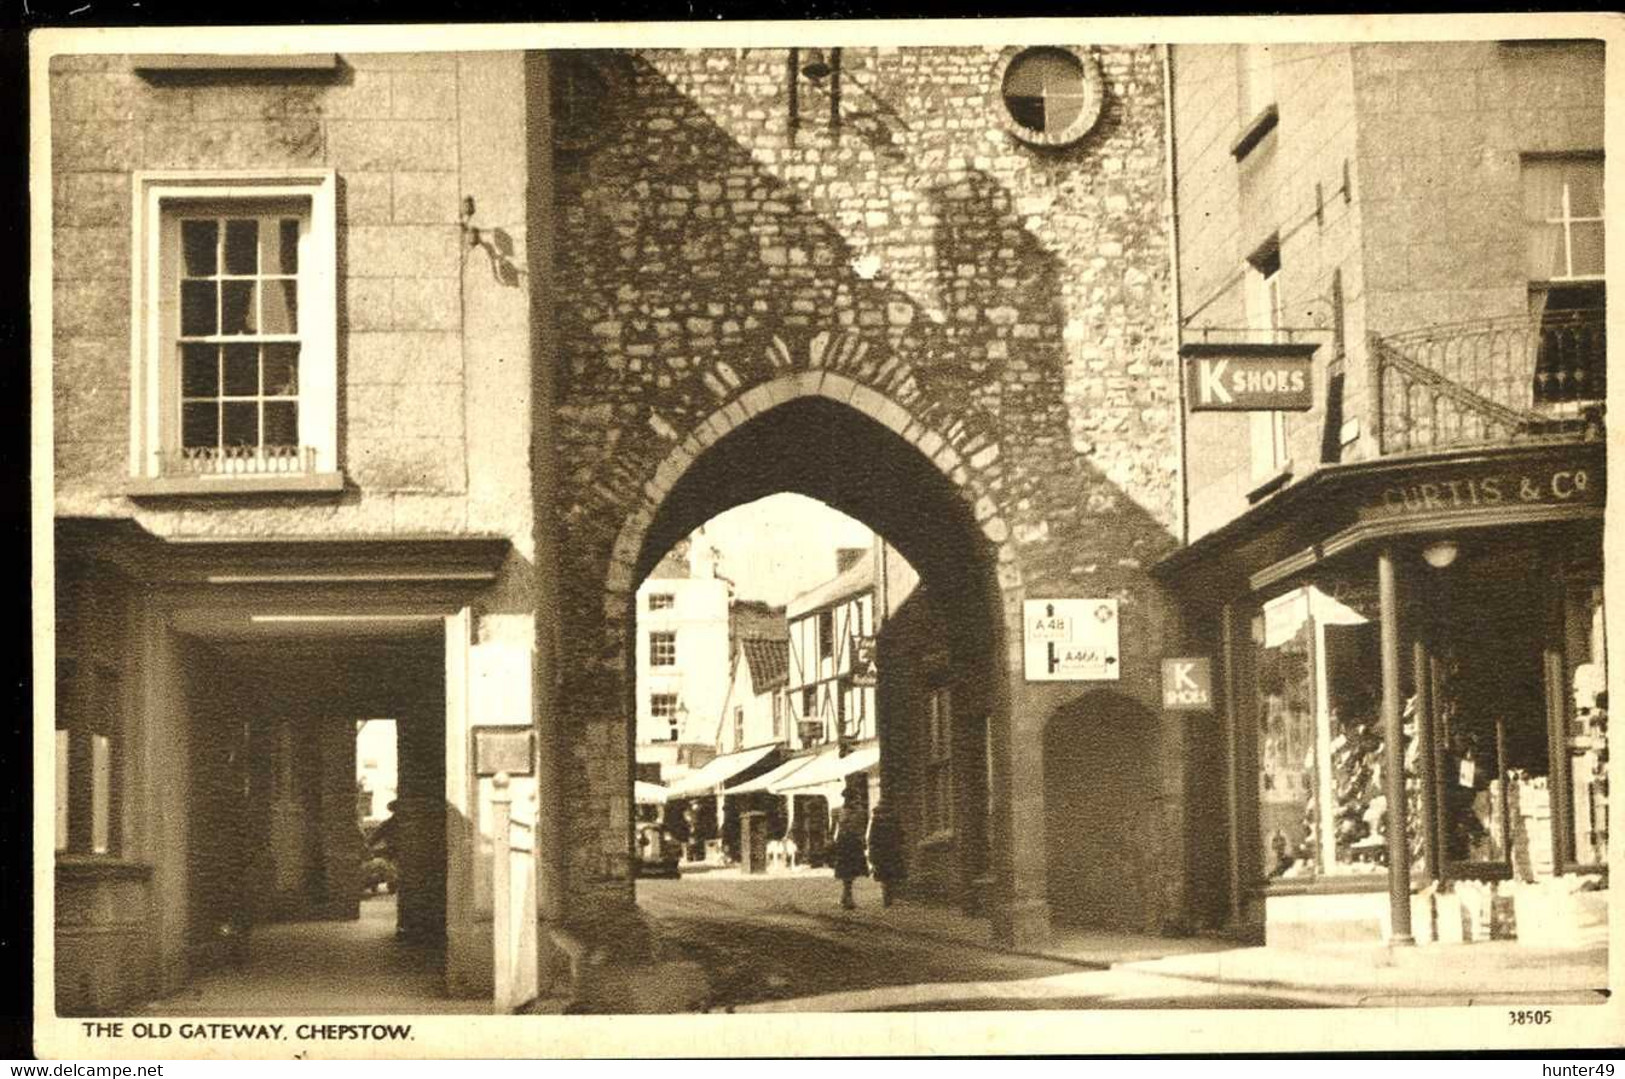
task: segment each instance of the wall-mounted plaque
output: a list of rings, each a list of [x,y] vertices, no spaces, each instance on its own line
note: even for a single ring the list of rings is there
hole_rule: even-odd
[[[474,742],[475,771],[478,776],[489,777],[504,772],[511,776],[531,776],[534,771],[534,731],[528,727],[476,727],[473,732]]]

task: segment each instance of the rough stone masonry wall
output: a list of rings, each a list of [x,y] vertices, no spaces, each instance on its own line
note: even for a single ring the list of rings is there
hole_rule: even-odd
[[[726,407],[733,423],[774,401],[752,388],[815,363],[852,379],[842,392],[914,440],[960,487],[997,552],[1007,614],[1024,595],[1121,595],[1125,611],[1124,689],[1153,704],[1156,615],[1141,568],[1172,544],[1178,510],[1175,359],[1170,343],[1159,55],[1151,48],[1096,49],[1107,91],[1100,123],[1078,146],[1054,152],[1025,147],[1003,131],[996,75],[999,47],[943,49],[844,49],[840,130],[830,129],[828,92],[800,79],[800,129],[791,131],[786,49],[704,50],[588,54],[609,89],[591,104],[592,145],[559,156],[556,167],[564,680],[571,762],[572,878],[577,887],[616,881],[626,843],[613,824],[625,814],[625,630],[617,621],[639,551],[614,548],[630,517],[645,523],[670,481],[658,468],[706,418]],[[1034,689],[1015,705],[1031,735],[1070,689]]]

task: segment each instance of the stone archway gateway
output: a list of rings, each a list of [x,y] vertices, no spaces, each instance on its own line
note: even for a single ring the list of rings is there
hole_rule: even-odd
[[[540,829],[542,917],[581,936],[637,950],[641,935],[631,874],[633,673],[628,662],[637,585],[670,546],[720,511],[783,490],[812,496],[872,526],[915,566],[943,612],[951,667],[966,687],[962,714],[986,732],[987,822],[977,828],[985,843],[985,909],[1003,940],[1033,941],[1048,933],[1041,717],[1067,694],[1065,685],[1028,686],[1022,672],[1021,603],[1030,595],[1024,562],[1049,546],[1044,531],[1018,542],[1001,506],[1010,502],[1029,512],[1034,488],[1008,461],[997,418],[975,398],[954,394],[853,333],[820,332],[794,346],[774,336],[749,365],[718,360],[689,380],[704,388],[707,408],[656,405],[612,433],[616,456],[601,472],[607,477],[560,517],[561,609],[554,725],[544,735],[543,814],[556,813],[561,827]],[[1145,626],[1151,598],[1124,587],[1119,564],[1112,593],[1126,598],[1126,617]],[[587,411],[566,400],[560,414],[579,421]],[[1057,584],[1050,574],[1048,587],[1077,593],[1077,583]],[[601,408],[600,417],[632,412]]]
[[[978,694],[954,712],[991,733],[992,751],[969,763],[992,775],[983,908],[1005,940],[1033,940],[1048,932],[1042,720],[1090,686],[1025,679],[1020,618],[1026,599],[1114,598],[1125,644],[1114,688],[1160,715],[1158,665],[1175,616],[1146,568],[1175,545],[1179,519],[1178,398],[1161,208],[1161,100],[1134,90],[1160,78],[1156,50],[1100,49],[1102,117],[1088,137],[1060,156],[990,142],[998,121],[958,103],[988,97],[997,48],[945,53],[847,52],[846,74],[880,96],[940,95],[941,123],[906,118],[834,131],[766,105],[786,79],[785,53],[639,50],[570,53],[569,64],[616,87],[615,108],[594,109],[591,137],[553,140],[545,197],[550,249],[531,282],[553,305],[535,406],[537,499],[548,535],[538,546],[543,615],[536,713],[548,776],[543,785],[539,888],[544,917],[580,936],[626,943],[638,937],[631,862],[633,595],[661,552],[713,514],[776,491],[800,491],[866,523],[898,548],[944,605],[949,668],[972,664]],[[1158,838],[1133,852],[1162,926],[1182,918],[1183,726],[1163,716],[1142,745],[1158,779],[1140,797]]]

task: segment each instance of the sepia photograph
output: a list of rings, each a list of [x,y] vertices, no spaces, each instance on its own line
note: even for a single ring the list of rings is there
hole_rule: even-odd
[[[1622,1010],[1611,1000],[1606,501],[1605,91],[1617,20],[1547,17],[1075,20],[39,31],[30,36],[34,258],[36,1050],[42,1056],[738,1056],[1618,1045]]]

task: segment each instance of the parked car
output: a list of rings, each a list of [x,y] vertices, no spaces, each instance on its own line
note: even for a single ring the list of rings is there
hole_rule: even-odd
[[[639,825],[637,831],[638,851],[636,863],[636,874],[641,877],[665,876],[675,879],[680,876],[679,866],[681,845],[673,834],[658,823],[646,822]]]

